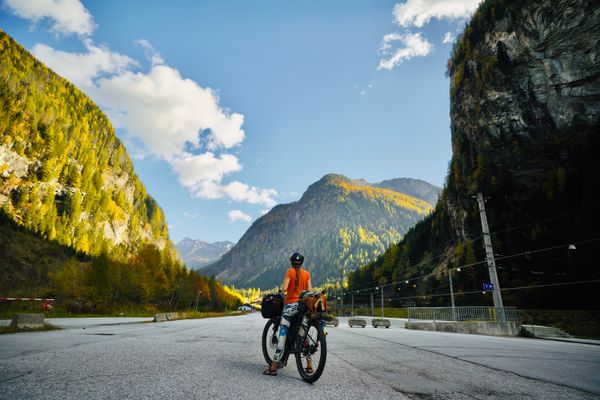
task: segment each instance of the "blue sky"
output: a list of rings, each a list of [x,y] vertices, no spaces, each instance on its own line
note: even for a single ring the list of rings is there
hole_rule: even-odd
[[[58,73],[72,81],[106,111],[127,148],[140,178],[165,211],[173,241],[188,237],[209,241],[238,240],[251,223],[275,204],[297,200],[308,185],[331,172],[375,182],[396,177],[418,178],[442,186],[451,154],[448,92],[450,84],[444,74],[452,42],[480,0],[335,1],[283,2],[276,1],[178,2],[150,1],[4,0],[0,12],[0,27]]]

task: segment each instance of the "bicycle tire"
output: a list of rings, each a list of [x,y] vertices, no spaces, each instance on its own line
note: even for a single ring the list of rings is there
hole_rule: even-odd
[[[298,350],[296,353],[296,365],[300,375],[305,382],[313,383],[319,379],[322,374],[325,367],[327,355],[327,350],[326,337],[322,327],[318,324],[313,323],[309,325],[307,332],[298,342]],[[302,362],[303,352],[301,347],[300,347],[306,337],[310,334],[311,328],[315,328],[317,331],[317,342],[320,347],[319,360],[318,365],[313,373],[307,373]]]
[[[272,361],[272,356],[277,345],[279,327],[273,333],[271,327],[279,320],[276,318],[268,320],[263,330],[262,339],[262,345],[263,355],[268,365],[271,365]],[[267,341],[270,340],[270,343]]]

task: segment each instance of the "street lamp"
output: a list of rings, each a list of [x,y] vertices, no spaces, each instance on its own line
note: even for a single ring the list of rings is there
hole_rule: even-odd
[[[452,315],[454,322],[456,319],[455,303],[453,286],[452,275],[452,268],[448,268],[448,276],[450,289],[451,299]]]
[[[202,291],[200,290],[198,290],[197,295],[195,310],[196,311],[198,310],[198,306],[200,293],[202,293]]]

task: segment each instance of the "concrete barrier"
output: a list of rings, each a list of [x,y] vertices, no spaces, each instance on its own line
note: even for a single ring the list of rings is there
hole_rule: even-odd
[[[13,318],[10,326],[14,328],[15,326],[17,329],[30,328],[42,328],[44,325],[44,314],[16,314]]]
[[[367,323],[366,320],[366,319],[359,317],[353,317],[348,319],[348,323],[349,327],[358,326],[362,326],[360,327],[365,328]]]
[[[155,316],[153,322],[163,322],[168,321],[167,314],[168,313],[157,313],[159,314],[155,314]]]
[[[332,326],[337,327],[339,324],[339,320],[335,317],[331,317],[331,318],[326,320],[325,324],[327,325],[325,326]]]
[[[373,318],[372,321],[372,326],[376,328],[379,326],[382,326],[386,328],[389,328],[390,326],[391,325],[389,320],[388,319],[378,318]]]
[[[499,322],[481,321],[411,321],[406,323],[405,327],[408,329],[444,332],[473,334],[497,336],[519,336],[521,329],[521,323],[516,321]]]
[[[163,313],[155,314],[155,316],[153,322],[162,322],[183,319],[187,316],[185,313],[174,312],[171,312],[167,313]]]

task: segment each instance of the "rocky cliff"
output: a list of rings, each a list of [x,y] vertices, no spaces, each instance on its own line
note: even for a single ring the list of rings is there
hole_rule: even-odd
[[[486,0],[481,5],[455,44],[449,61],[451,130],[453,155],[444,191],[434,212],[377,260],[350,277],[350,285],[358,288],[374,282],[393,282],[435,271],[438,276],[416,281],[403,301],[428,305],[448,305],[446,266],[472,265],[455,279],[455,290],[473,293],[456,298],[464,304],[485,304],[490,302],[480,291],[482,282],[488,280],[481,240],[481,227],[475,195],[480,192],[487,198],[486,206],[495,253],[502,255],[498,261],[500,280],[505,291],[505,304],[532,307],[590,307],[579,286],[561,286],[567,282],[586,281],[599,277],[593,266],[598,246],[597,226],[600,221],[600,209],[597,196],[600,142],[600,9],[596,0],[533,1]],[[400,284],[394,284],[389,290],[402,289]],[[532,287],[512,291],[511,287]]]
[[[491,200],[494,207],[523,209],[526,202],[535,216],[536,204],[557,201],[570,188],[584,191],[577,197],[584,202],[594,199],[589,190],[592,176],[586,164],[591,146],[596,145],[600,120],[600,10],[597,2],[582,0],[561,1],[485,1],[455,46],[448,67],[451,83],[451,119],[453,155],[448,183],[449,189],[449,209],[455,210],[452,220],[457,237],[466,237],[465,220],[467,212],[473,210],[473,202],[469,197],[480,190],[490,197],[498,191],[502,199]]]

